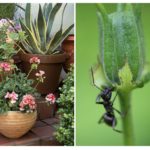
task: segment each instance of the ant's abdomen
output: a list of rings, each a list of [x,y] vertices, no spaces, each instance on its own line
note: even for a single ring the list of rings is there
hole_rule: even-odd
[[[110,114],[105,113],[107,114],[104,115],[104,122],[109,126],[113,126],[113,123],[115,127],[117,125],[117,121],[114,115]]]

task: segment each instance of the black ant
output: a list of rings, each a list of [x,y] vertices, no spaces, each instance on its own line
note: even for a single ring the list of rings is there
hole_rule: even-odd
[[[107,112],[103,114],[103,115],[98,122],[99,123],[101,123],[103,120],[107,125],[112,127],[114,131],[121,133],[122,131],[115,129],[115,128],[117,124],[117,120],[114,113],[114,110],[122,116],[122,113],[113,107],[113,104],[116,98],[117,94],[116,95],[112,101],[111,102],[112,93],[114,90],[114,88],[112,87],[106,87],[102,90],[98,87],[95,85],[94,80],[93,71],[91,68],[93,82],[94,86],[98,88],[98,89],[102,91],[100,94],[99,93],[96,99],[96,104],[100,104],[103,105],[106,111]],[[99,100],[102,98],[102,101]]]

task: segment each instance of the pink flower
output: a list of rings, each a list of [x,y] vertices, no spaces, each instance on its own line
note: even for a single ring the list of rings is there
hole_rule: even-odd
[[[18,93],[17,95],[14,91],[11,93],[7,92],[5,96],[6,99],[9,99],[12,104],[16,103],[16,100],[18,100]]]
[[[47,99],[45,100],[51,103],[49,104],[54,104],[56,100],[56,98],[54,94],[52,93],[51,93],[47,95],[45,99]]]
[[[30,63],[33,64],[40,64],[40,59],[37,57],[33,57],[31,58],[30,59]]]
[[[38,77],[42,77],[45,73],[44,71],[40,70],[39,73],[34,74]]]
[[[12,43],[14,41],[9,37],[6,38],[6,43]]]
[[[22,100],[20,104],[19,104],[21,112],[22,111],[23,111],[25,106],[30,106],[28,107],[32,110],[36,109],[36,104],[35,99],[32,95],[28,94],[27,94],[25,95],[24,95]]]
[[[11,71],[12,69],[12,68],[11,64],[5,62],[1,62],[3,63],[0,63],[0,68],[5,71],[8,72],[6,71]]]

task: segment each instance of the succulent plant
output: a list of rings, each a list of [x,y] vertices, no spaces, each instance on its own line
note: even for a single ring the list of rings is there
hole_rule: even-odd
[[[63,10],[61,20],[61,25],[59,30],[55,33],[53,37],[51,37],[51,33],[54,21],[58,12],[62,6],[62,4],[61,3],[57,3],[53,8],[51,3],[47,4],[48,3],[44,4],[43,9],[41,5],[39,5],[39,9],[37,18],[33,21],[31,15],[31,4],[28,3],[26,6],[25,13],[25,19],[24,21],[20,20],[20,22],[23,32],[24,30],[27,35],[27,38],[25,42],[22,42],[22,44],[25,49],[28,53],[36,54],[40,54],[47,55],[57,53],[60,51],[56,50],[57,48],[65,38],[66,38],[73,27],[75,25],[70,25],[64,32],[62,28],[63,26],[63,18],[65,9],[67,4],[63,7]]]
[[[92,68],[93,72],[94,82],[96,86],[101,88],[108,87],[114,87],[120,99],[121,109],[122,112],[127,112],[126,117],[122,118],[123,124],[123,132],[126,145],[133,145],[133,132],[131,114],[131,93],[133,89],[141,87],[150,80],[150,65],[145,61],[144,50],[144,39],[141,18],[141,4],[117,4],[117,10],[109,15],[106,10],[102,4],[97,4],[97,12],[99,24],[100,44],[100,54],[98,58],[98,64]]]

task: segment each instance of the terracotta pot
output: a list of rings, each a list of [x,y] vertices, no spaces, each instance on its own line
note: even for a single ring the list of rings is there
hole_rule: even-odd
[[[15,55],[13,57],[14,63],[21,71],[22,69],[22,61],[20,57],[20,56],[22,52],[20,51]]]
[[[22,136],[28,132],[33,126],[35,123],[37,117],[37,113],[36,111],[32,113],[24,113],[17,111],[9,111],[5,114],[0,114],[0,133],[5,136],[9,138],[18,138]]]
[[[36,101],[37,105],[37,114],[38,112],[37,120],[44,120],[45,119],[54,117],[55,111],[55,109],[56,105],[54,104],[48,105],[46,101],[45,102],[45,98],[41,98],[41,100],[38,100]]]
[[[70,65],[74,63],[74,35],[70,35],[63,41],[62,46],[62,50],[68,54],[69,56],[63,66],[65,71],[68,72],[70,67]]]
[[[66,61],[67,55],[66,53],[53,55],[47,55],[29,54],[23,54],[22,52],[21,57],[23,67],[23,71],[27,74],[29,71],[31,66],[29,62],[30,58],[34,57],[38,57],[40,59],[40,63],[37,70],[33,70],[28,78],[35,79],[35,73],[41,70],[45,71],[45,77],[44,83],[40,83],[37,87],[38,92],[42,94],[54,93],[58,87],[59,83],[60,75],[62,68],[62,64]]]

